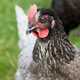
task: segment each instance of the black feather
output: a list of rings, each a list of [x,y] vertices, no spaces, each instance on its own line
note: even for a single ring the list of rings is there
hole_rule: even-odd
[[[69,34],[70,31],[76,28],[77,28],[80,23],[80,0],[75,1],[77,0],[52,0],[52,7],[56,12],[60,19],[62,20],[64,27],[66,33]]]

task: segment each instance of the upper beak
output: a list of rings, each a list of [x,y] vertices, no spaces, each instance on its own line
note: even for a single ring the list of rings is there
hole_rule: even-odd
[[[29,27],[27,31],[25,32],[28,34],[34,31],[36,31],[36,27],[34,25],[33,27]]]

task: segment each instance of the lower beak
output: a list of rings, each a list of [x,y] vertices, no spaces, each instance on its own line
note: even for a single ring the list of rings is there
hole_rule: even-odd
[[[36,30],[36,27],[34,25],[33,27],[29,27],[27,31],[25,32],[28,34]]]

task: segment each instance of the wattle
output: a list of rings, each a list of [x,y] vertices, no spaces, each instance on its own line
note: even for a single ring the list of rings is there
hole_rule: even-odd
[[[49,32],[48,28],[46,28],[42,30],[37,32],[38,33],[34,32],[32,33],[39,38],[46,38],[48,36]]]

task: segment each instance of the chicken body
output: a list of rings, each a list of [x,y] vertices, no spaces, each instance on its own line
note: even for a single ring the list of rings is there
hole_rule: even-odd
[[[65,37],[66,35],[64,32],[60,31],[60,28],[59,29],[59,31],[56,32],[56,30],[58,30],[58,28],[56,29],[55,27],[52,31],[54,31],[54,33],[50,32],[53,33],[48,36],[50,37],[44,40],[40,39],[37,40],[37,41],[34,48],[33,53],[33,60],[28,68],[29,69],[25,69],[26,74],[24,74],[25,76],[25,80],[80,80],[80,76],[79,78],[80,72],[80,63],[79,65],[80,61],[80,52],[77,52],[70,42],[67,39],[67,37]]]

